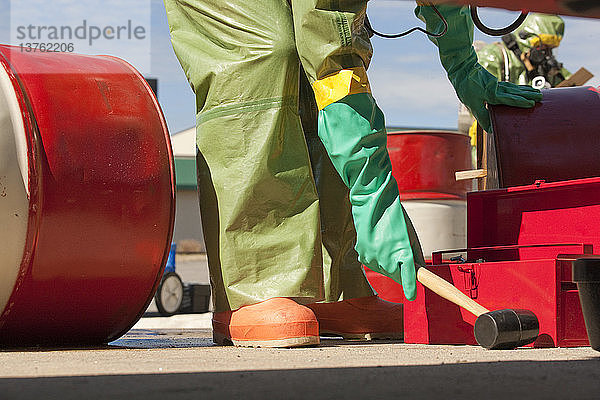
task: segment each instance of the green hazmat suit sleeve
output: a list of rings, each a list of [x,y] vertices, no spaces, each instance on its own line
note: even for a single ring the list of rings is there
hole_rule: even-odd
[[[366,72],[372,52],[368,33],[364,27],[367,4],[365,0],[307,0],[292,2],[298,53],[313,89],[319,110],[318,121],[318,134],[336,170],[349,190],[349,197],[356,234],[355,248],[360,262],[374,271],[385,275],[402,284],[406,299],[413,300],[416,296],[415,264],[424,265],[422,253],[415,231],[400,202],[397,183],[391,174],[391,164],[386,145],[387,138],[383,114],[372,97]]]
[[[446,5],[438,5],[437,7],[448,23],[448,32],[441,37],[430,37],[431,41],[438,47],[441,62],[459,98],[467,107],[475,117],[484,130],[491,132],[491,123],[486,104],[503,104],[516,107],[527,108],[533,107],[536,101],[540,101],[542,97],[541,92],[528,86],[518,86],[508,82],[500,82],[480,65],[473,47],[473,24],[468,7],[462,7]],[[420,6],[415,9],[415,15],[426,23],[426,30],[440,33],[443,29],[443,22],[430,6]]]

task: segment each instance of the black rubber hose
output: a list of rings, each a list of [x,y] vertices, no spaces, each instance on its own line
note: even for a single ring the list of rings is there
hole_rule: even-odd
[[[515,22],[514,22],[509,26],[505,28],[500,29],[496,29],[490,28],[484,25],[480,19],[478,13],[476,6],[471,6],[470,9],[472,18],[475,25],[479,30],[488,35],[493,36],[503,36],[507,34],[511,33],[519,27],[524,21],[528,14],[527,12],[522,12]]]
[[[419,27],[415,27],[408,30],[404,32],[396,34],[391,34],[381,33],[375,30],[371,25],[367,16],[365,19],[365,27],[369,33],[385,38],[391,39],[403,37],[415,31],[419,31],[433,37],[441,37],[447,32],[448,28],[448,23],[435,6],[431,5],[435,13],[439,16],[442,21],[444,25],[444,29],[440,32],[436,33],[430,32],[424,29]]]

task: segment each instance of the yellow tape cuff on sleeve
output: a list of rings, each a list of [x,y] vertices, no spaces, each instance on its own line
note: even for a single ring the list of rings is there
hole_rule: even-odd
[[[559,35],[545,34],[540,34],[530,38],[529,42],[532,47],[535,47],[539,45],[541,40],[542,44],[546,45],[552,48],[558,47],[560,44],[563,37]]]
[[[370,87],[364,67],[355,67],[357,68],[345,69],[334,74],[318,80],[312,84],[318,108],[320,110],[331,104],[340,100],[350,94],[365,93],[371,93]]]

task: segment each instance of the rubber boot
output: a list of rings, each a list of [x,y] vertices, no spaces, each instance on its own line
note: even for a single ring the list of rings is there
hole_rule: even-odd
[[[213,327],[213,341],[220,345],[231,345],[245,347],[294,347],[319,345],[319,332],[318,323],[314,313],[308,308],[299,304],[289,298],[273,298],[259,303],[242,307],[234,311],[229,311],[214,313],[212,321]]]
[[[306,306],[314,311],[318,321],[321,335],[326,336],[341,336],[345,339],[356,340],[389,339],[403,339],[403,305],[385,301],[376,296],[357,298],[331,303],[314,303]]]

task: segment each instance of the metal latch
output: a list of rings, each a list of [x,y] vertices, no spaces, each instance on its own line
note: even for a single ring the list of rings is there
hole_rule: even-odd
[[[457,267],[458,271],[464,274],[463,279],[464,277],[464,285],[465,289],[469,292],[468,295],[473,299],[477,299],[478,295],[478,280],[475,265],[467,267],[463,267],[459,266]]]
[[[450,260],[451,262],[460,263],[466,263],[466,259],[461,255],[457,255],[459,256],[451,257]]]

